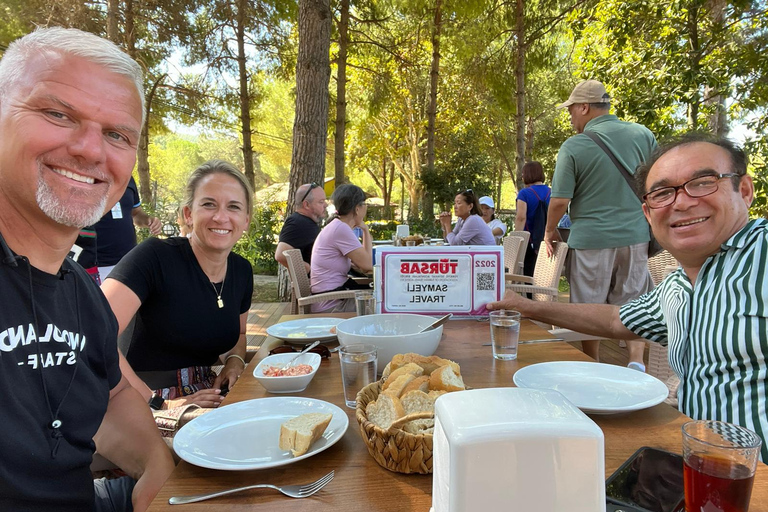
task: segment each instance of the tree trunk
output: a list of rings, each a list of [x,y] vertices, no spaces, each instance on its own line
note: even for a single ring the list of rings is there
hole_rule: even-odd
[[[237,6],[236,27],[237,49],[237,57],[239,84],[239,96],[241,127],[241,132],[243,143],[244,174],[252,186],[255,186],[255,177],[254,173],[250,105],[250,98],[248,84],[248,75],[246,65],[245,42],[245,19],[247,7],[247,0],[238,0]]]
[[[288,201],[289,211],[293,210],[293,202],[296,189],[303,183],[314,182],[322,184],[325,173],[325,159],[327,136],[328,110],[328,88],[330,76],[329,52],[330,48],[331,16],[329,0],[299,0],[299,47],[296,72],[296,103],[293,133],[293,144],[290,177],[290,188]]]
[[[698,85],[700,72],[701,50],[698,35],[698,7],[691,6],[688,11],[688,23],[690,48],[689,52],[691,73],[694,78],[693,83]],[[690,130],[698,130],[698,117],[700,102],[700,96],[697,89],[692,89],[690,93],[688,108],[688,124]]]
[[[516,184],[519,191],[523,187],[521,170],[525,162],[526,152],[525,107],[525,54],[526,50],[525,33],[524,0],[516,0],[516,26],[515,30],[517,42],[516,49],[515,75],[516,87],[515,93],[516,97],[515,131],[516,131],[516,155],[515,159],[516,165],[517,180]]]
[[[296,72],[296,104],[293,131],[293,142],[287,214],[292,213],[296,190],[302,184],[312,182],[322,184],[325,174],[325,158],[327,138],[328,112],[328,91],[330,76],[330,41],[332,17],[329,0],[299,0],[299,17],[298,21],[299,45]],[[282,300],[285,300],[284,291],[288,289],[286,272],[280,272],[278,288]]]
[[[145,101],[145,116],[137,150],[137,172],[139,179],[139,186],[140,196],[144,204],[153,204],[153,191],[151,185],[151,174],[148,159],[149,137],[149,122],[151,111],[151,102],[156,88],[166,75],[163,75],[153,86],[149,94],[146,94]],[[133,4],[134,6],[134,0],[126,0],[124,17],[125,23],[124,40],[127,53],[135,60],[141,64],[141,62],[138,58],[136,47],[136,39]]]
[[[433,27],[431,40],[432,48],[432,59],[430,73],[430,99],[427,112],[428,119],[427,136],[427,170],[430,174],[434,171],[435,165],[435,146],[436,128],[437,100],[439,73],[440,59],[440,43],[442,23],[442,0],[435,0]],[[434,211],[432,196],[425,189],[423,199],[422,218],[426,220],[434,217]]]
[[[118,20],[119,8],[119,0],[108,0],[107,13],[107,38],[115,44],[120,45],[120,40]]]
[[[346,78],[347,50],[349,42],[348,32],[349,18],[349,0],[341,0],[340,5],[340,19],[338,27],[339,33],[339,46],[337,64],[337,92],[336,111],[334,152],[335,182],[337,186],[345,182],[345,138],[346,116]]]

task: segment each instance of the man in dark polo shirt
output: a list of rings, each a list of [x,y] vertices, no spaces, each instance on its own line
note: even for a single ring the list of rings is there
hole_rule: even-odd
[[[123,256],[136,246],[137,242],[134,225],[149,228],[151,235],[157,235],[161,232],[162,224],[158,218],[149,216],[142,209],[137,186],[132,176],[125,191],[118,203],[108,212],[101,219],[95,226],[97,236],[96,240],[97,258],[100,279],[103,281]]]
[[[320,232],[319,223],[326,213],[326,197],[323,187],[314,183],[301,185],[295,195],[294,212],[287,218],[279,235],[279,242],[276,249],[275,256],[276,261],[287,268],[287,262],[283,252],[292,249],[300,249],[307,273],[310,273],[310,263],[312,250],[315,240]]]

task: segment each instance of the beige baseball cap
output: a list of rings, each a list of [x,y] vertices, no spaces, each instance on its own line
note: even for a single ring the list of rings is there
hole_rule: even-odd
[[[610,103],[610,98],[603,84],[596,80],[587,80],[581,82],[575,86],[568,100],[556,106],[559,109],[568,107],[571,105],[581,103]]]

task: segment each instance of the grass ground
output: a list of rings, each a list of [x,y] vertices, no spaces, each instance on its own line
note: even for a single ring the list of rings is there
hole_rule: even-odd
[[[254,275],[254,285],[252,299],[252,303],[267,303],[278,302],[277,280],[277,276],[259,275]]]

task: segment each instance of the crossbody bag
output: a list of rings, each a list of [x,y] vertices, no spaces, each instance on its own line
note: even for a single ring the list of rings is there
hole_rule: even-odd
[[[634,197],[637,197],[635,193],[634,180],[633,176],[617,158],[607,146],[594,132],[584,131],[583,133],[598,145],[607,155],[622,175],[633,194]],[[658,243],[649,225],[650,240],[648,244],[648,256],[649,258],[661,252],[664,248]]]

